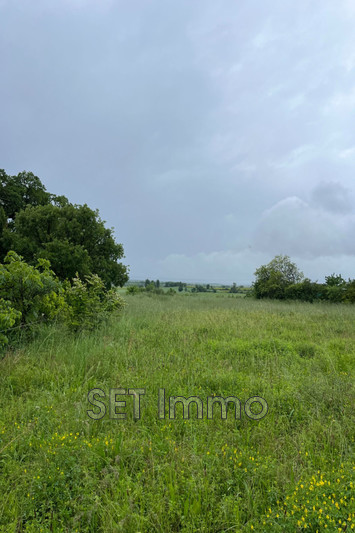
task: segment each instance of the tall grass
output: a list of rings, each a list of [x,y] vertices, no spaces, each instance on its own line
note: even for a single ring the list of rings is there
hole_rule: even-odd
[[[355,521],[354,486],[354,397],[355,307],[343,305],[307,304],[256,301],[212,294],[150,297],[143,294],[127,298],[128,305],[122,314],[95,333],[73,336],[58,327],[43,328],[33,342],[6,354],[0,365],[0,533],[25,531],[158,532],[304,531],[350,531]],[[196,420],[196,409],[192,406],[190,420],[183,419],[181,405],[174,420],[158,418],[158,388],[165,388],[167,396],[198,396],[205,403],[208,396],[236,396],[243,402],[254,396],[262,396],[268,403],[269,413],[260,421],[250,420],[243,411],[240,419],[235,420],[231,408],[225,421],[218,417]],[[87,411],[94,408],[87,400],[88,391],[98,387],[108,393],[111,388],[145,388],[145,395],[141,397],[141,419],[133,419],[133,398],[127,395],[126,420],[112,420],[108,415],[97,421],[88,418]]]

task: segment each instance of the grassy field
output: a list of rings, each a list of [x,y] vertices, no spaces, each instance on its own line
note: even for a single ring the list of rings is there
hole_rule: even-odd
[[[54,325],[41,330],[37,338],[26,346],[8,353],[0,363],[0,529],[1,533],[30,532],[240,532],[352,531],[355,523],[354,416],[355,306],[264,302],[215,294],[160,296],[141,295],[126,297],[127,306],[123,314],[98,332],[73,337]],[[183,419],[181,403],[177,408],[176,420],[158,418],[158,388],[164,388],[167,396],[199,396],[205,402],[208,396],[237,396],[243,404],[249,397],[260,396],[268,402],[269,412],[260,422],[248,418],[243,409],[240,419],[234,420],[234,410],[228,409],[228,419],[196,419],[196,407],[191,408],[190,419]],[[127,403],[125,420],[110,419],[109,414],[97,421],[88,417],[87,410],[94,409],[87,399],[88,391],[97,387],[106,392],[105,404],[110,388],[145,388],[145,395],[141,397],[141,419],[134,420],[132,396],[122,397]]]

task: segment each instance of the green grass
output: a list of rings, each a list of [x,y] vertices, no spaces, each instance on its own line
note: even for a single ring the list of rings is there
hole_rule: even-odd
[[[123,314],[95,333],[72,336],[55,326],[43,328],[32,343],[8,353],[0,364],[0,533],[28,532],[209,532],[268,531],[272,532],[323,531],[350,531],[355,521],[354,403],[355,306],[264,302],[215,294],[185,295],[172,296],[126,296],[127,306]],[[158,388],[165,388],[167,396],[198,396],[205,402],[208,396],[237,396],[243,402],[254,395],[264,397],[270,407],[267,416],[259,421],[250,420],[243,411],[240,420],[234,420],[232,410],[228,410],[228,419],[197,420],[195,407],[191,409],[191,419],[183,420],[181,405],[174,420],[158,418]],[[91,420],[86,413],[92,408],[87,399],[88,391],[97,387],[108,393],[110,388],[146,388],[146,394],[141,399],[141,420],[133,420],[132,398],[127,395],[127,420]]]

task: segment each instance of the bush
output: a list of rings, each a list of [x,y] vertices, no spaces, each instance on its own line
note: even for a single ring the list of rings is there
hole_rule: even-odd
[[[54,274],[50,269],[50,263],[44,259],[39,259],[36,266],[31,266],[24,262],[22,257],[17,254],[13,251],[9,251],[5,258],[5,264],[0,264],[0,298],[8,301],[13,309],[21,314],[16,316],[22,326],[34,322],[48,318],[53,319],[64,305],[64,299],[60,296],[61,288],[61,284]]]
[[[144,292],[145,291],[144,287],[140,287],[136,285],[132,285],[128,287],[127,286],[126,294],[134,295],[140,293]]]
[[[105,284],[98,275],[92,274],[83,281],[78,277],[74,278],[72,285],[68,282],[65,282],[65,287],[64,298],[67,305],[65,320],[66,324],[74,331],[81,329],[93,329],[105,320],[112,311],[124,308],[124,302],[115,289],[105,290]]]
[[[348,303],[355,303],[355,280],[349,280],[347,284],[343,293],[343,301],[347,302]]]
[[[287,299],[298,300],[308,302],[312,302],[320,297],[320,293],[318,284],[312,282],[307,278],[299,283],[293,284],[286,287],[285,292],[285,296]]]
[[[21,312],[18,311],[12,307],[10,302],[1,298],[0,301],[0,349],[8,343],[8,338],[6,334],[9,329],[14,326],[15,323],[20,320],[21,316]]]
[[[9,332],[12,327],[29,328],[25,330],[30,332],[34,325],[44,320],[61,320],[71,329],[75,331],[79,329],[92,329],[106,319],[111,312],[122,308],[124,303],[115,289],[107,290],[103,281],[96,273],[86,277],[85,282],[76,277],[71,285],[70,281],[61,282],[50,268],[49,260],[39,259],[36,266],[28,265],[15,251],[10,251],[5,258],[5,264],[0,264],[0,348],[8,343]]]

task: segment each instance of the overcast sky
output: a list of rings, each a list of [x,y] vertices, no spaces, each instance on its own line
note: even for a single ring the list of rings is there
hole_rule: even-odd
[[[40,177],[49,192],[66,195],[70,201],[95,207],[123,244],[132,279],[153,278],[190,281],[251,283],[255,269],[279,254],[289,254],[306,275],[319,282],[334,271],[355,279],[355,2],[351,0],[321,1],[291,0],[0,0],[0,166],[10,175],[27,169]]]

